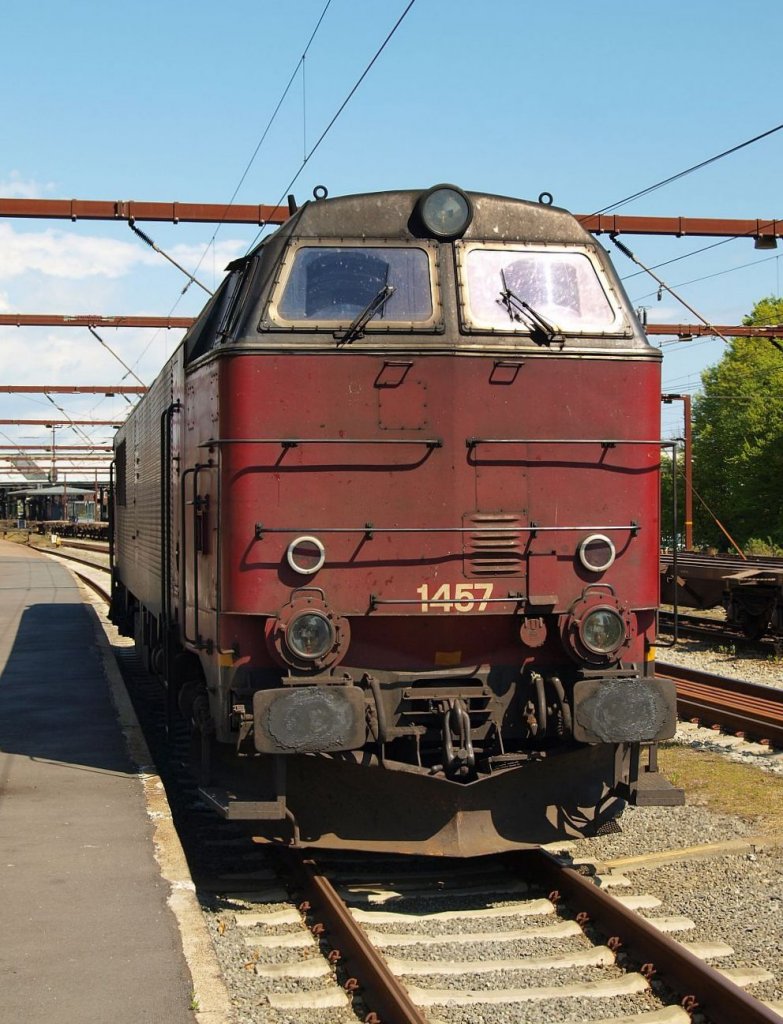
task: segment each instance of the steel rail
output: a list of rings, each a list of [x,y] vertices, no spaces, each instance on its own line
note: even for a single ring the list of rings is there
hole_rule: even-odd
[[[60,539],[63,546],[79,550],[91,551],[95,553],[108,555],[109,551],[108,541],[96,540],[84,540],[76,538],[65,537]],[[55,530],[51,532],[58,533]]]
[[[108,607],[111,603],[111,597],[108,591],[103,588],[97,581],[77,570],[73,569],[71,571],[86,585],[102,599]]]
[[[680,666],[658,662],[656,666],[656,674],[673,680],[677,688],[678,711],[682,719],[698,718],[733,730],[751,734],[765,740],[777,747],[783,747],[783,690]]]
[[[345,987],[349,994],[359,988],[370,1013],[364,1020],[380,1020],[385,1024],[427,1024],[427,1020],[412,1001],[408,993],[373,946],[329,881],[319,871],[315,861],[292,850],[285,850],[281,856],[296,885],[305,898],[299,909],[313,914],[317,922],[312,929],[318,938],[325,931],[334,952],[330,959],[345,965],[350,975]]]
[[[689,1013],[697,1008],[714,1024],[781,1024],[779,1015],[739,987],[635,912],[629,910],[611,896],[573,868],[562,864],[552,855],[541,849],[513,856],[511,863],[518,864],[520,873],[529,879],[531,867],[553,890],[550,898],[555,902],[565,895],[572,907],[587,916],[578,918],[580,923],[589,921],[610,937],[608,944],[613,949],[621,949],[643,965],[642,972],[648,979],[657,974],[682,997],[682,1004]]]

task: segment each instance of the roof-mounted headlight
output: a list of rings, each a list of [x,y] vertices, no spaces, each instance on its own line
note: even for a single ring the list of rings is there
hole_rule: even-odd
[[[467,195],[455,186],[442,184],[432,188],[420,196],[414,209],[414,218],[417,222],[418,231],[440,240],[454,239],[462,236],[472,221],[473,213],[473,206]]]

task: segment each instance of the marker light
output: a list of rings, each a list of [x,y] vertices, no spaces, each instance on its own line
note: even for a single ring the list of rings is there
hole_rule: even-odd
[[[294,539],[288,546],[286,553],[286,558],[289,566],[296,572],[303,575],[313,575],[321,569],[325,561],[325,549],[323,544],[317,537],[306,535]]]
[[[578,556],[581,563],[588,571],[598,573],[606,571],[615,561],[616,550],[611,538],[601,534],[593,534],[584,539],[578,547]]]

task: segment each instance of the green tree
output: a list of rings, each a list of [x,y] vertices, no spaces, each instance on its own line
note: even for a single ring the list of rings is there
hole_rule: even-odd
[[[774,544],[783,544],[783,352],[765,338],[734,338],[730,343],[721,360],[702,374],[702,392],[695,397],[693,415],[694,487],[739,545],[745,547],[752,538],[768,539]],[[712,545],[724,550],[729,546],[726,538],[699,501],[694,500],[696,543]],[[743,320],[746,325],[783,324],[783,298],[767,297],[758,302],[749,316]]]

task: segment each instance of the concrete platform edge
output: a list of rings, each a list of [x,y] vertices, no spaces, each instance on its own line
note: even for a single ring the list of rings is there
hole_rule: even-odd
[[[154,826],[155,857],[163,878],[170,884],[169,905],[177,920],[183,951],[193,981],[193,1007],[199,1024],[226,1024],[233,1019],[231,1003],[195,890],[184,853],[177,834],[163,784],[157,773],[113,654],[107,629],[109,625],[100,602],[83,584],[78,583],[85,596],[85,605],[94,612],[93,623],[95,639],[109,686],[109,690],[128,751],[142,785],[148,814]]]

